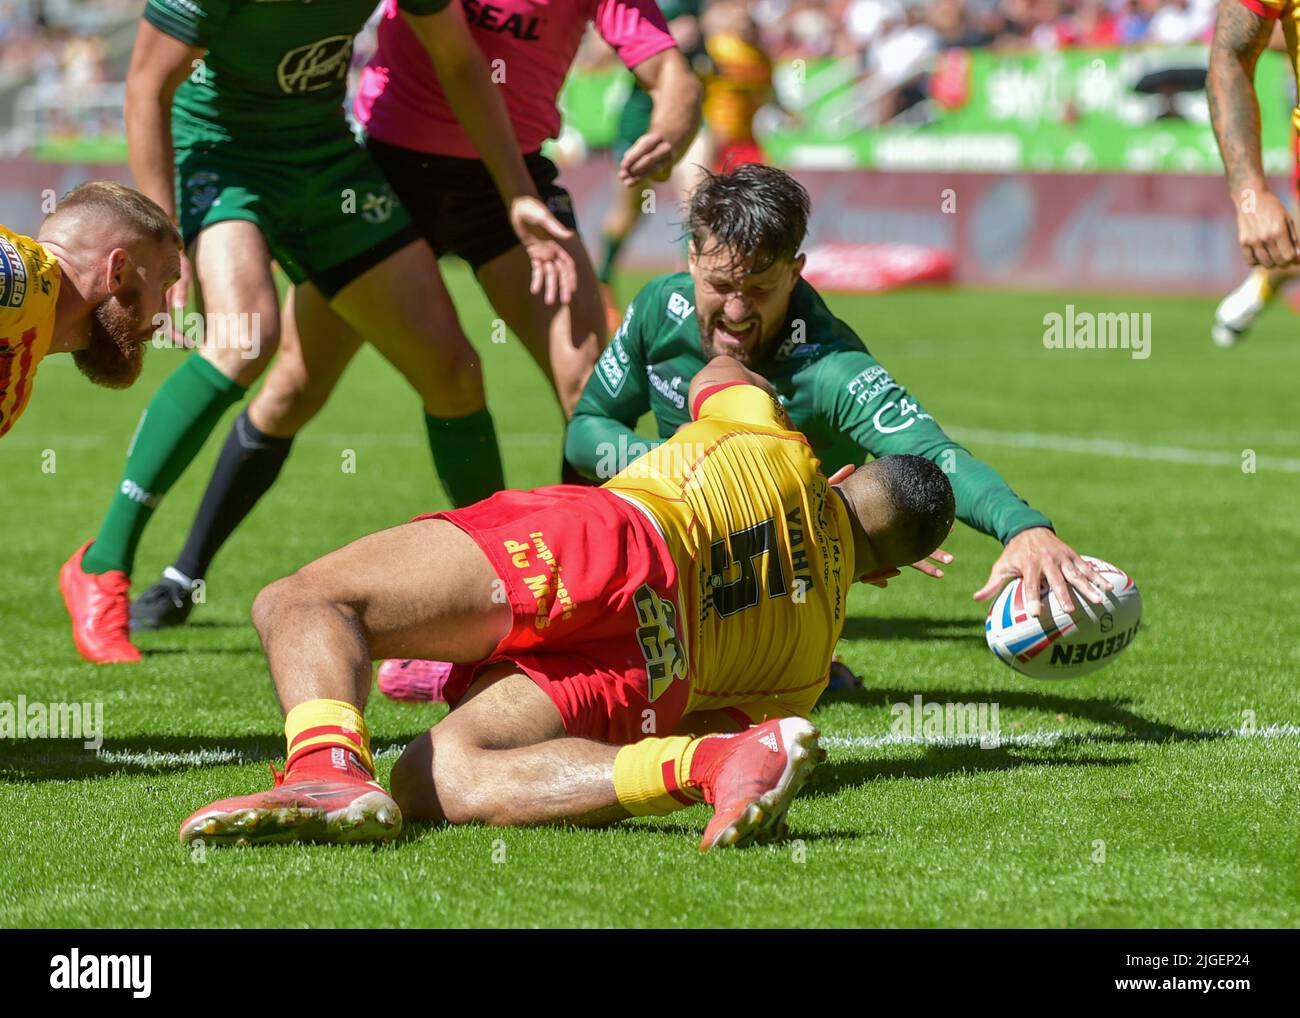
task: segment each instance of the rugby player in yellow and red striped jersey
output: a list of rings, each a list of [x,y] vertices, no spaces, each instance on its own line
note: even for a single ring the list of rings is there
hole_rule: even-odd
[[[511,825],[556,822],[606,823],[630,816],[664,814],[704,800],[715,808],[700,848],[779,838],[791,801],[822,754],[807,716],[828,680],[832,651],[843,628],[849,587],[856,578],[879,584],[940,546],[956,514],[951,486],[938,466],[919,456],[886,456],[827,480],[805,436],[793,431],[775,396],[739,362],[724,355],[708,363],[690,386],[694,421],[600,488],[561,485],[527,492],[510,491],[363,538],[263,590],[252,609],[286,719],[287,763],[272,790],[211,803],[183,822],[180,837],[213,843],[308,839],[351,841],[392,838],[407,819]],[[376,782],[363,709],[371,688],[371,659],[412,656],[466,663],[444,689],[451,713],[410,745],[393,772],[392,797]],[[754,726],[737,733],[707,734],[737,723]]]
[[[33,240],[0,226],[0,437],[12,428],[29,403],[38,366],[49,353],[70,352],[80,370],[93,382],[113,389],[129,386],[140,374],[145,344],[154,330],[154,316],[164,311],[164,293],[179,276],[180,233],[156,204],[135,190],[111,181],[92,181],[75,188],[59,200]]]

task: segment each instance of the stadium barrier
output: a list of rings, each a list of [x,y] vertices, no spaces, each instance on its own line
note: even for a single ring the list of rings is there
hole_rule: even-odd
[[[797,175],[811,193],[813,208],[809,242],[816,245],[863,244],[919,245],[949,253],[951,280],[958,285],[1168,293],[1212,293],[1234,286],[1246,268],[1236,241],[1234,213],[1222,177],[1207,175],[1141,174],[1015,174],[802,170]],[[122,165],[49,163],[17,159],[0,162],[0,221],[19,231],[35,231],[42,217],[42,199],[96,175],[127,181],[130,172]],[[671,185],[662,185],[646,224],[626,246],[626,266],[665,271],[682,264],[681,219]],[[579,223],[592,246],[613,185],[611,164],[603,156],[563,170],[560,181],[574,194]],[[1289,194],[1289,181],[1273,181],[1278,194]]]

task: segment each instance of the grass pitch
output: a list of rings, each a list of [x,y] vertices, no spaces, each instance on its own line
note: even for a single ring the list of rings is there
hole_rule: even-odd
[[[142,635],[143,665],[96,668],[75,656],[56,585],[57,567],[98,525],[142,406],[184,353],[153,352],[144,380],[127,394],[92,389],[61,356],[42,365],[31,410],[0,447],[0,503],[6,522],[0,702],[102,702],[107,736],[99,755],[68,741],[0,741],[0,924],[5,926],[844,925],[965,926],[1300,926],[1300,639],[1300,554],[1293,535],[1300,492],[1297,319],[1276,308],[1240,349],[1217,351],[1207,340],[1212,301],[915,290],[876,298],[831,297],[831,305],[949,430],[995,466],[1081,550],[1115,561],[1135,576],[1146,600],[1142,633],[1118,661],[1093,677],[1052,684],[1017,677],[983,647],[983,608],[970,600],[998,551],[994,542],[961,526],[947,546],[958,558],[941,582],[914,574],[854,594],[841,655],[866,679],[866,691],[831,698],[815,713],[831,757],[790,812],[791,843],[700,857],[695,850],[706,807],[601,831],[412,827],[390,847],[286,846],[190,853],[175,841],[180,820],[207,801],[268,786],[267,762],[283,757],[281,721],[247,609],[261,585],[360,535],[442,505],[414,396],[380,357],[364,351],[322,416],[303,434],[279,484],[223,552],[209,576],[208,599],[187,629]],[[554,482],[559,471],[561,417],[544,382],[517,344],[491,344],[490,312],[465,271],[447,271],[468,332],[479,341],[510,482],[519,488]],[[1079,310],[1152,312],[1152,356],[1043,348],[1043,315]],[[926,701],[998,704],[1001,746],[891,734],[892,706],[920,694]],[[223,425],[156,514],[141,551],[135,589],[142,589],[178,551],[227,426]],[[384,778],[402,746],[442,715],[439,707],[397,706],[376,695],[368,711]],[[355,452],[356,473],[342,471],[346,449]]]

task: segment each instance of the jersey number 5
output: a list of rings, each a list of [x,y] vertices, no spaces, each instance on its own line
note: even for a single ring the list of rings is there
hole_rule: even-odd
[[[752,527],[732,533],[728,539],[715,541],[711,546],[711,573],[712,603],[721,618],[725,618],[756,605],[759,600],[759,589],[755,561],[759,555],[767,555],[767,587],[769,597],[780,597],[787,593],[786,582],[776,547],[776,534],[773,521],[769,519]],[[737,564],[741,575],[729,583],[725,579]]]

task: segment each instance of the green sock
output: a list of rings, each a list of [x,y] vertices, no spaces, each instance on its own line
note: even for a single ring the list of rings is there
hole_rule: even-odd
[[[164,382],[150,401],[129,449],[124,474],[93,544],[83,558],[83,569],[91,574],[114,570],[132,571],[137,545],[157,504],[188,466],[226,410],[243,397],[247,389],[228,378],[198,354],[189,356]]]
[[[598,275],[599,282],[609,285],[613,276],[615,262],[626,238],[617,238],[606,235],[602,237],[603,252],[601,265]]]
[[[464,507],[486,498],[505,487],[500,450],[491,413],[485,408],[467,416],[455,418],[438,418],[425,414],[426,428],[436,470],[446,492],[455,507]]]

